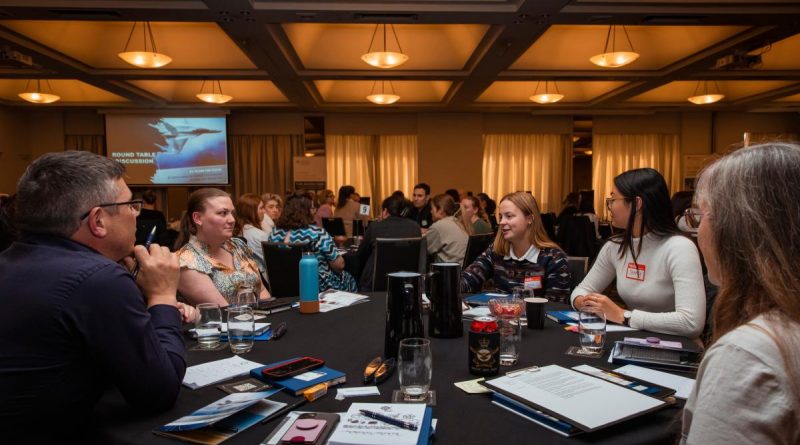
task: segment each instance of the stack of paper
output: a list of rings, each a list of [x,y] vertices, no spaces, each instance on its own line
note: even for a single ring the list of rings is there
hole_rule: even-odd
[[[331,291],[327,292],[320,293],[320,303],[319,312],[322,313],[345,307],[368,300],[367,296],[358,294],[341,291]]]
[[[235,356],[230,358],[206,363],[199,365],[188,367],[183,380],[183,385],[193,389],[197,389],[236,377],[246,375],[254,368],[263,366],[262,364],[244,359],[238,356]]]
[[[427,444],[430,436],[432,417],[432,411],[423,404],[371,403],[353,403],[348,410],[329,440],[328,445],[380,445],[384,444],[399,445],[408,445]],[[385,416],[412,423],[418,426],[416,430],[402,428],[362,415],[360,410],[365,410],[378,413]]]

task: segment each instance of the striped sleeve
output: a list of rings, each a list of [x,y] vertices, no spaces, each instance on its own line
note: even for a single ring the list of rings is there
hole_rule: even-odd
[[[491,246],[474,260],[474,262],[468,266],[462,271],[461,288],[462,292],[473,293],[480,292],[485,282],[492,278],[494,270],[492,259],[493,247]]]
[[[547,249],[542,253],[547,255],[546,270],[545,297],[551,301],[563,303],[569,303],[569,291],[571,274],[570,273],[568,260],[566,254],[559,249]]]

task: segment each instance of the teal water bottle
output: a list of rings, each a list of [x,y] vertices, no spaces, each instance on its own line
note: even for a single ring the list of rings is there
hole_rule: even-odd
[[[316,256],[313,252],[304,252],[299,265],[299,275],[300,313],[315,313],[319,312],[319,295],[318,260]]]

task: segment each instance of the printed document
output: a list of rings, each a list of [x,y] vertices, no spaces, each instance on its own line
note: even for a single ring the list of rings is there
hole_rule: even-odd
[[[183,380],[183,385],[193,389],[197,389],[239,376],[248,375],[251,369],[263,366],[262,364],[244,359],[238,356],[235,356],[230,358],[188,367]]]

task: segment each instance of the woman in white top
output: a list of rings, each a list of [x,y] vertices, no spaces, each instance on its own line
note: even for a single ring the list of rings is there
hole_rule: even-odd
[[[668,191],[663,176],[653,169],[644,168],[627,171],[615,177],[611,195],[606,201],[614,226],[625,229],[623,233],[612,238],[602,248],[592,268],[582,282],[572,292],[571,298],[574,308],[604,312],[609,321],[629,325],[633,328],[694,338],[702,332],[705,321],[705,294],[700,257],[693,242],[681,234],[672,218]],[[601,292],[615,279],[618,292],[628,309],[623,309]]]
[[[425,235],[428,254],[434,256],[434,262],[450,262],[462,264],[465,256],[469,234],[472,228],[471,224],[465,223],[465,219],[461,214],[459,206],[449,194],[435,195],[431,200],[431,212],[434,222]]]
[[[236,224],[234,232],[234,236],[238,236],[244,238],[248,246],[252,251],[257,262],[260,271],[264,273],[265,267],[262,242],[269,240],[269,235],[260,228],[259,222],[263,220],[266,210],[262,200],[258,195],[251,193],[247,193],[239,197],[235,205],[235,214]]]
[[[698,241],[706,262],[710,281],[720,286],[712,314],[712,345],[706,352],[698,372],[696,382],[683,411],[681,444],[800,444],[800,291],[800,271],[795,262],[800,255],[800,145],[772,143],[743,148],[721,159],[707,168],[701,175],[696,193],[700,211],[695,213],[699,220]]]

